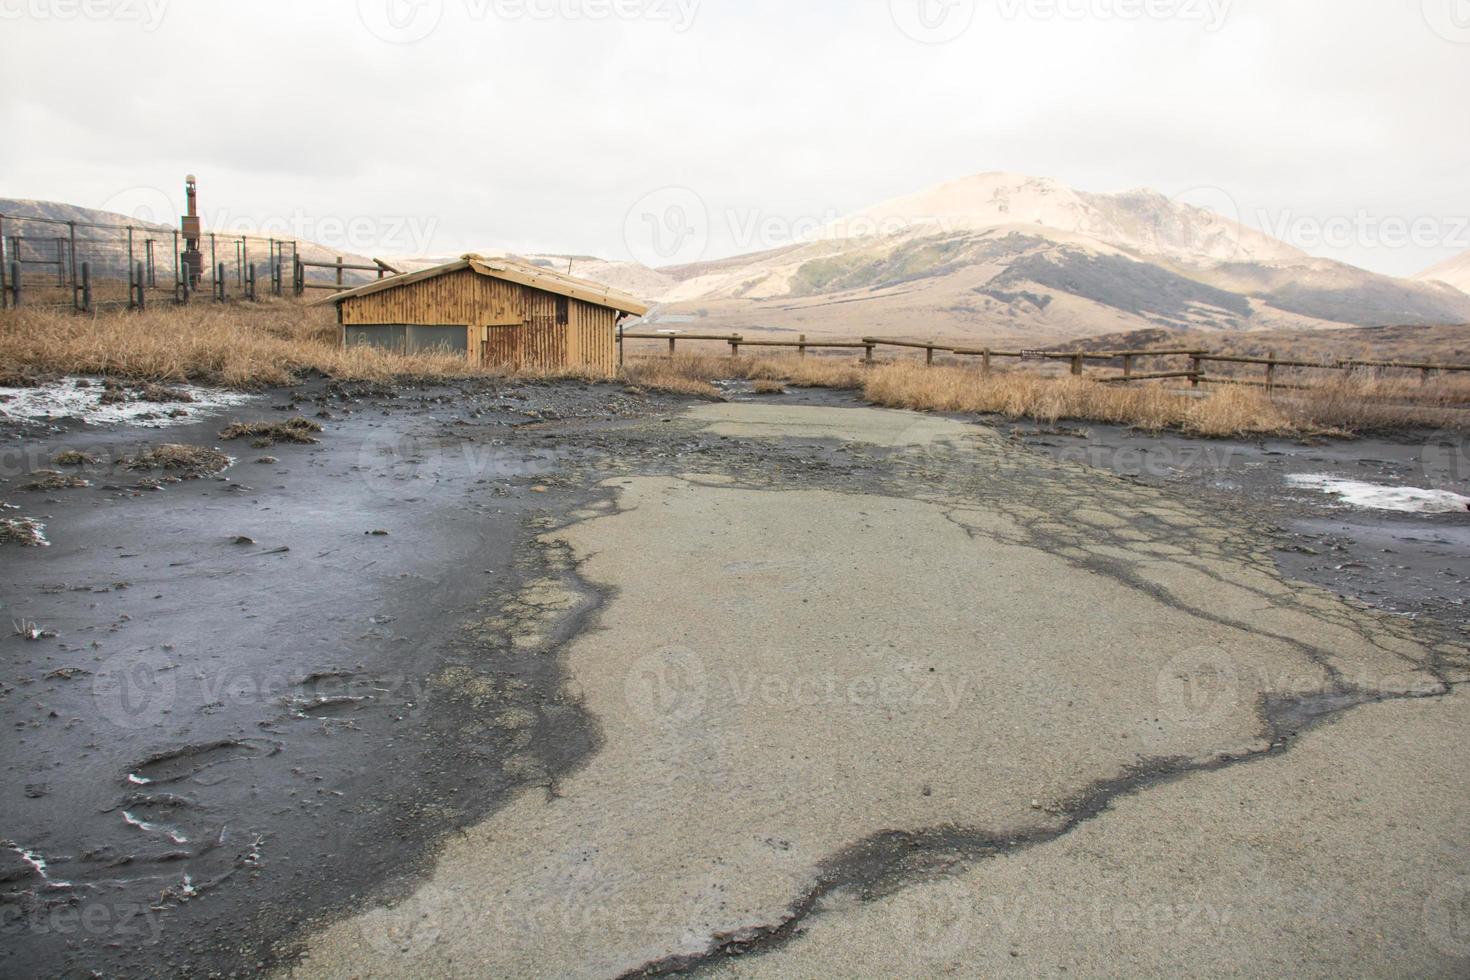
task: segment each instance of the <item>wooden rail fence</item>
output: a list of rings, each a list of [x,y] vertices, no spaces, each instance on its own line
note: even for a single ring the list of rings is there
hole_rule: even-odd
[[[795,349],[801,357],[809,350],[838,349],[863,349],[863,363],[871,367],[875,362],[875,351],[882,347],[924,351],[926,366],[934,366],[936,353],[959,358],[981,358],[981,373],[989,373],[995,361],[1004,360],[1068,362],[1072,376],[1087,377],[1086,368],[1089,363],[1121,364],[1122,374],[1091,377],[1103,383],[1127,383],[1158,380],[1188,380],[1194,389],[1203,384],[1239,385],[1303,390],[1312,386],[1278,382],[1278,369],[1349,371],[1371,369],[1380,374],[1389,370],[1413,370],[1421,373],[1421,383],[1426,383],[1437,373],[1470,372],[1470,364],[1353,359],[1314,361],[1277,358],[1273,352],[1265,357],[1221,354],[1195,349],[1154,349],[1098,351],[1018,350],[958,347],[924,342],[865,337],[858,341],[812,341],[803,334],[796,340],[749,340],[738,334],[714,334],[626,331],[619,334],[620,358],[623,340],[667,340],[669,357],[675,357],[678,341],[715,342],[729,345],[731,357],[738,357],[742,347]],[[1263,381],[1206,372],[1209,363],[1259,365],[1266,369]],[[1138,359],[1188,358],[1188,369],[1139,373],[1133,370]]]
[[[293,268],[293,290],[296,296],[302,296],[308,289],[328,289],[339,292],[353,287],[345,282],[344,272],[351,271],[375,272],[379,280],[391,275],[400,275],[401,272],[379,259],[373,259],[373,265],[347,263],[339,255],[334,262],[313,262],[297,258]],[[335,282],[315,282],[307,280],[307,270],[313,268],[326,269],[335,271]]]

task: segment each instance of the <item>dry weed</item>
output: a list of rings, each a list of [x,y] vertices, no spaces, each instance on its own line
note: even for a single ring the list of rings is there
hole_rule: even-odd
[[[26,518],[0,518],[0,544],[12,543],[25,547],[45,547],[49,545],[44,535],[44,525],[34,519]]]
[[[220,432],[220,439],[230,441],[250,437],[252,447],[257,449],[268,448],[278,443],[315,444],[319,441],[313,434],[322,432],[323,428],[319,423],[297,416],[285,421],[268,421],[233,424]]]
[[[213,475],[226,469],[231,462],[230,458],[217,450],[204,447],[174,444],[165,444],[146,450],[124,460],[124,464],[128,469],[136,471],[163,470],[175,476],[192,479]]]

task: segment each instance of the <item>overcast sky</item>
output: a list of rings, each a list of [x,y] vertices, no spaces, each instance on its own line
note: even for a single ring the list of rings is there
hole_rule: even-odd
[[[1209,204],[1317,253],[1393,274],[1411,274],[1470,247],[1470,129],[1463,105],[1470,90],[1470,0],[318,0],[0,0],[0,194],[132,211],[177,209],[185,172],[199,174],[206,218],[217,227],[246,223],[376,254],[455,254],[473,248],[688,260],[658,252],[655,225],[709,219],[695,241],[708,258],[780,244],[795,229],[942,181],[990,169],[1050,176],[1090,191],[1147,187]]]

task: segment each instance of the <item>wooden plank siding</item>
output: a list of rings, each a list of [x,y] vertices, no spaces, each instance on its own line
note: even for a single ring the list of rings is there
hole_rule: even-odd
[[[381,324],[464,324],[471,359],[484,359],[482,363],[544,369],[574,366],[609,374],[616,370],[616,310],[490,277],[467,268],[365,295],[344,297],[340,305],[342,326]],[[565,304],[567,323],[557,324],[558,299]]]

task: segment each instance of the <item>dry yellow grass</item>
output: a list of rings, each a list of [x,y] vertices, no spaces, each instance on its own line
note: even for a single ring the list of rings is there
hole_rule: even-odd
[[[638,359],[625,367],[625,373],[673,390],[722,378],[768,379],[791,385],[857,390],[871,404],[924,411],[1002,415],[1053,423],[1065,420],[1114,423],[1152,430],[1172,429],[1209,437],[1322,434],[1343,435],[1359,430],[1415,426],[1461,428],[1470,423],[1465,414],[1442,407],[1437,397],[1426,404],[1414,403],[1421,390],[1415,381],[1382,381],[1360,376],[1344,376],[1316,391],[1268,393],[1260,388],[1220,387],[1194,393],[1156,383],[1113,385],[1070,376],[1052,377],[1019,370],[982,374],[978,368],[905,361],[866,368],[851,359],[780,356],[733,359],[707,356]]]
[[[186,307],[161,307],[137,313],[106,312],[82,317],[70,313],[25,309],[0,313],[0,362],[7,376],[102,375],[118,379],[159,382],[188,380],[234,387],[288,384],[313,369],[344,380],[387,380],[395,377],[462,375],[470,373],[463,358],[444,355],[403,355],[365,348],[339,349],[338,330],[330,311],[277,300],[252,308],[197,303]]]
[[[1464,382],[1443,378],[1424,386],[1415,378],[1381,379],[1368,375],[1338,375],[1310,391],[1268,393],[1259,388],[1214,387],[1194,397],[1171,384],[1110,385],[1068,376],[1048,377],[1019,368],[985,375],[969,364],[937,364],[930,369],[913,359],[866,367],[852,357],[745,356],[737,359],[711,354],[630,358],[620,376],[631,385],[709,398],[720,397],[711,381],[742,378],[774,391],[786,386],[855,390],[872,404],[928,411],[987,413],[1052,422],[1065,419],[1126,424],[1154,430],[1169,428],[1210,436],[1319,433],[1407,426],[1466,428],[1465,414],[1448,407],[1465,401]],[[291,384],[310,371],[345,380],[390,381],[396,379],[506,376],[507,370],[474,368],[453,354],[404,355],[371,348],[340,349],[332,310],[279,299],[252,306],[197,303],[188,307],[160,307],[140,313],[113,312],[81,317],[64,311],[25,310],[0,312],[0,385],[25,377],[87,374],[134,382],[197,382],[235,387]],[[578,368],[547,372],[513,372],[516,377],[599,379]]]

